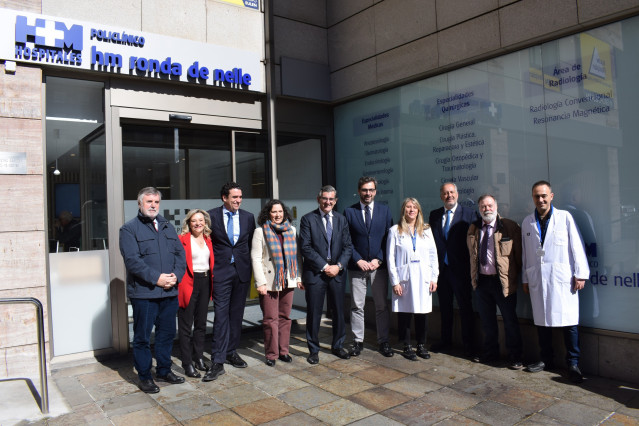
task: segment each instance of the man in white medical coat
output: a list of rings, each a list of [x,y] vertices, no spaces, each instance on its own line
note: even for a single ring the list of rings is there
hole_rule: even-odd
[[[554,196],[549,182],[539,181],[532,186],[532,197],[536,208],[534,213],[526,217],[522,223],[522,279],[524,291],[530,294],[535,325],[537,326],[541,360],[528,366],[528,371],[535,372],[553,368],[552,327],[562,328],[566,350],[566,360],[569,378],[574,382],[579,383],[584,379],[578,365],[580,352],[578,336],[579,308],[578,290],[584,289],[585,280],[589,278],[589,269],[582,240],[572,216],[567,211],[554,208],[552,202]]]

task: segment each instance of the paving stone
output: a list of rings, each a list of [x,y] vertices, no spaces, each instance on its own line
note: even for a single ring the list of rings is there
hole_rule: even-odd
[[[399,426],[403,424],[384,416],[380,414],[376,414],[369,417],[364,418],[356,422],[350,423],[350,426]]]
[[[526,419],[530,413],[525,410],[516,408],[493,401],[483,401],[478,404],[460,413],[461,415],[475,420],[479,422],[494,425],[514,425]]]
[[[297,411],[295,408],[275,398],[269,398],[234,407],[233,410],[242,417],[254,424],[259,424],[278,419],[289,415]]]
[[[406,402],[412,398],[402,393],[400,393],[384,387],[377,387],[358,393],[354,394],[348,397],[348,399],[373,411],[379,412]]]
[[[345,397],[374,387],[374,385],[367,381],[354,377],[346,376],[327,381],[318,385],[320,388],[340,396]]]
[[[199,394],[200,393],[194,384],[187,382],[183,382],[185,383],[163,387],[159,393],[153,394],[148,395],[155,400],[158,404],[162,405],[177,401],[191,397],[195,394]]]
[[[47,424],[53,426],[64,426],[80,424],[86,424],[107,425],[111,423],[107,417],[106,413],[101,410],[95,403],[90,403],[74,407],[74,411],[71,413],[48,419]]]
[[[382,412],[380,414],[407,425],[427,425],[436,423],[454,415],[455,413],[438,406],[429,404],[423,397],[406,403]]]
[[[429,403],[443,408],[450,411],[459,412],[469,408],[475,405],[481,401],[479,397],[455,390],[450,388],[445,387],[429,393],[420,399]]]
[[[541,411],[541,413],[547,416],[567,423],[581,425],[598,424],[609,416],[611,412],[594,407],[568,401],[560,401],[555,404]]]
[[[55,379],[55,383],[59,390],[62,394],[68,404],[72,407],[94,402],[94,400],[84,387],[80,383],[76,377],[61,376]]]
[[[286,373],[275,368],[271,368],[264,365],[254,366],[256,367],[239,368],[235,368],[228,365],[225,365],[226,374],[234,375],[244,380],[248,383],[252,383],[258,381],[280,376]]]
[[[322,365],[317,365],[310,368],[303,370],[291,372],[290,374],[306,382],[311,384],[316,385],[341,376],[342,375],[340,372]]]
[[[460,414],[455,415],[450,417],[438,423],[437,422],[437,426],[454,426],[463,425],[474,426],[485,425],[485,423],[482,423],[464,416]]]
[[[538,413],[531,416],[526,420],[520,423],[521,425],[532,426],[537,426],[535,425],[543,426],[541,425],[556,426],[565,425],[565,422],[561,422],[546,416]]]
[[[277,377],[268,379],[261,381],[255,382],[254,386],[272,396],[276,396],[282,393],[308,386],[308,383],[305,382],[289,375],[284,375]]]
[[[369,362],[364,360],[359,357],[352,357],[348,360],[339,359],[330,363],[326,364],[326,367],[330,368],[345,374],[349,374],[365,369],[370,368],[375,366],[376,364]]]
[[[213,397],[222,405],[228,408],[230,408],[252,402],[267,398],[269,398],[269,395],[262,391],[254,388],[251,384],[246,384],[227,389],[223,389],[208,394]]]
[[[400,379],[383,385],[384,387],[395,391],[400,392],[413,398],[419,398],[430,392],[440,389],[443,385],[427,380],[425,380],[415,376],[407,376]]]
[[[86,392],[92,396],[93,400],[98,401],[107,399],[136,392],[138,391],[138,387],[135,385],[123,380],[100,384],[86,388]]]
[[[490,380],[475,376],[471,376],[450,386],[453,389],[465,392],[472,395],[476,395],[483,399],[492,399],[499,395],[512,389],[513,388],[502,383]]]
[[[606,425],[637,425],[637,418],[632,417],[617,413],[612,415],[601,424]]]
[[[248,382],[242,378],[232,374],[225,373],[217,378],[216,380],[209,382],[205,382],[201,381],[195,382],[194,386],[203,392],[208,393],[214,392],[222,390],[241,385],[247,384]]]
[[[506,392],[499,394],[492,398],[495,401],[514,407],[520,408],[531,413],[537,412],[551,405],[557,401],[556,398],[533,391],[524,389],[515,388]]]
[[[212,413],[223,410],[225,408],[211,398],[202,394],[198,395],[193,395],[185,399],[163,404],[163,407],[174,417],[180,422],[200,417]]]
[[[377,366],[358,371],[352,374],[354,376],[376,385],[379,385],[397,380],[402,378],[406,376],[406,374],[392,369],[381,366]]]
[[[631,399],[623,406],[618,409],[618,412],[632,417],[639,418],[639,394],[637,396]],[[635,393],[637,392],[635,389]]]
[[[268,426],[283,426],[300,425],[304,425],[323,424],[321,421],[311,416],[304,412],[298,412],[263,424],[261,425]]]
[[[353,402],[343,399],[338,399],[338,400],[316,407],[306,410],[307,413],[323,422],[333,425],[341,425],[348,424],[361,419],[375,414],[375,412]]]
[[[339,398],[337,395],[323,390],[313,386],[308,386],[303,388],[281,394],[277,398],[288,404],[295,407],[300,410],[304,410],[331,402]]]
[[[113,424],[117,426],[139,425],[152,426],[159,426],[176,424],[176,419],[174,418],[162,408],[158,406],[126,414],[119,415],[111,417]]]
[[[417,374],[417,377],[421,378],[441,384],[447,386],[460,381],[470,376],[469,374],[465,373],[446,367],[432,367]]]
[[[232,411],[227,409],[225,410],[206,415],[183,422],[184,425],[195,426],[213,425],[220,426],[233,426],[252,425]]]
[[[157,406],[157,403],[145,393],[139,391],[135,393],[118,396],[107,400],[99,401],[98,406],[110,417],[129,413]]]
[[[117,371],[109,370],[102,370],[97,372],[85,374],[78,376],[80,383],[87,388],[101,384],[109,383],[114,382],[119,382],[123,380],[119,373]]]

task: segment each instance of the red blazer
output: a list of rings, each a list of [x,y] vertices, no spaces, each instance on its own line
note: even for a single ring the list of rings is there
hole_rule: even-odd
[[[193,290],[193,283],[194,279],[192,258],[191,241],[191,233],[187,233],[178,236],[184,248],[187,266],[186,271],[183,277],[179,282],[178,289],[178,294],[179,306],[182,308],[186,308],[190,301]],[[213,294],[213,277],[214,257],[211,239],[204,235],[204,239],[210,253],[210,272],[211,298]]]

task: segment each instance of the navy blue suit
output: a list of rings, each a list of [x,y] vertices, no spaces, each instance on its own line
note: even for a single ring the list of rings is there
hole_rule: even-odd
[[[319,208],[303,216],[300,223],[300,245],[303,258],[303,273],[302,278],[305,288],[305,295],[307,307],[307,318],[306,331],[308,347],[311,354],[319,352],[319,329],[325,296],[328,289],[329,295],[328,300],[333,313],[332,324],[333,332],[332,349],[342,349],[345,336],[344,307],[345,283],[345,268],[352,254],[352,245],[346,218],[341,214],[333,210],[332,222],[331,259],[328,258],[328,242],[325,226]],[[328,277],[321,269],[327,264],[334,265],[339,263],[345,267],[338,275],[332,278]]]
[[[377,202],[373,202],[372,218],[369,231],[365,223],[361,202],[356,203],[344,211],[348,223],[353,246],[353,254],[348,266],[351,289],[351,327],[355,342],[362,343],[364,338],[365,328],[365,316],[364,311],[367,289],[370,284],[376,310],[377,339],[379,344],[387,343],[390,325],[390,311],[388,307],[388,273],[386,269],[386,241],[389,229],[392,225],[392,217],[388,206]],[[376,258],[381,262],[381,266],[375,271],[362,271],[356,263],[362,259],[369,262]]]
[[[227,356],[235,353],[240,340],[242,322],[247,293],[252,272],[250,254],[250,247],[255,227],[255,220],[253,214],[239,208],[240,235],[234,246],[229,239],[224,223],[222,206],[208,211],[211,218],[211,236],[214,254],[213,287],[213,297],[215,312],[212,347],[212,363],[224,363]],[[233,257],[235,263],[230,263]]]
[[[461,317],[462,339],[465,353],[470,356],[474,351],[474,315],[472,307],[472,288],[470,276],[470,259],[466,241],[466,236],[470,224],[479,218],[476,211],[458,204],[456,211],[452,218],[449,228],[448,238],[444,238],[444,231],[442,225],[445,212],[444,207],[431,211],[429,217],[429,223],[436,243],[440,272],[437,291],[441,316],[441,343],[446,346],[452,344],[453,316],[453,297],[457,300]],[[447,256],[448,264],[444,263]]]

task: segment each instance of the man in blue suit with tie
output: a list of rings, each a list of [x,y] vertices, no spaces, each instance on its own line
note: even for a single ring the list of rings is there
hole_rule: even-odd
[[[211,219],[211,235],[214,253],[213,288],[213,298],[215,311],[212,346],[212,367],[203,378],[205,382],[214,380],[224,373],[224,361],[238,368],[243,368],[248,365],[236,352],[240,339],[243,316],[247,293],[252,274],[250,254],[250,247],[255,226],[255,220],[253,214],[239,208],[242,202],[242,190],[239,184],[230,181],[221,188],[222,206],[208,211]]]
[[[345,336],[344,307],[345,285],[345,268],[351,256],[352,245],[347,222],[344,216],[332,209],[337,201],[337,192],[334,187],[327,185],[322,187],[317,198],[320,208],[303,216],[300,223],[300,245],[304,260],[302,280],[304,285],[307,308],[306,331],[307,343],[310,353],[307,360],[310,364],[317,364],[319,360],[319,330],[325,297],[327,290],[329,294],[328,300],[332,310],[332,327],[333,335],[331,348],[333,355],[346,360],[351,356],[343,347]]]
[[[466,235],[471,223],[479,219],[475,210],[457,204],[458,196],[457,186],[453,183],[447,182],[440,187],[440,197],[444,204],[441,208],[431,211],[429,217],[429,222],[436,244],[439,263],[439,274],[437,291],[441,316],[441,340],[439,345],[433,345],[431,350],[435,352],[449,352],[452,348],[453,313],[453,297],[457,300],[461,318],[462,340],[465,356],[472,359],[474,355],[474,315],[472,305],[472,288],[470,276],[470,261],[468,249],[466,245]]]
[[[364,317],[364,308],[368,285],[371,286],[376,313],[377,338],[379,346],[379,352],[386,357],[394,356],[388,340],[390,320],[390,312],[388,306],[388,274],[385,263],[386,255],[386,242],[388,231],[392,224],[390,209],[384,204],[374,202],[377,182],[374,177],[361,177],[358,182],[358,192],[361,200],[344,211],[348,223],[353,246],[353,253],[348,265],[351,288],[351,326],[354,337],[354,341],[350,351],[350,356],[359,356],[363,348],[363,343],[365,326]]]

